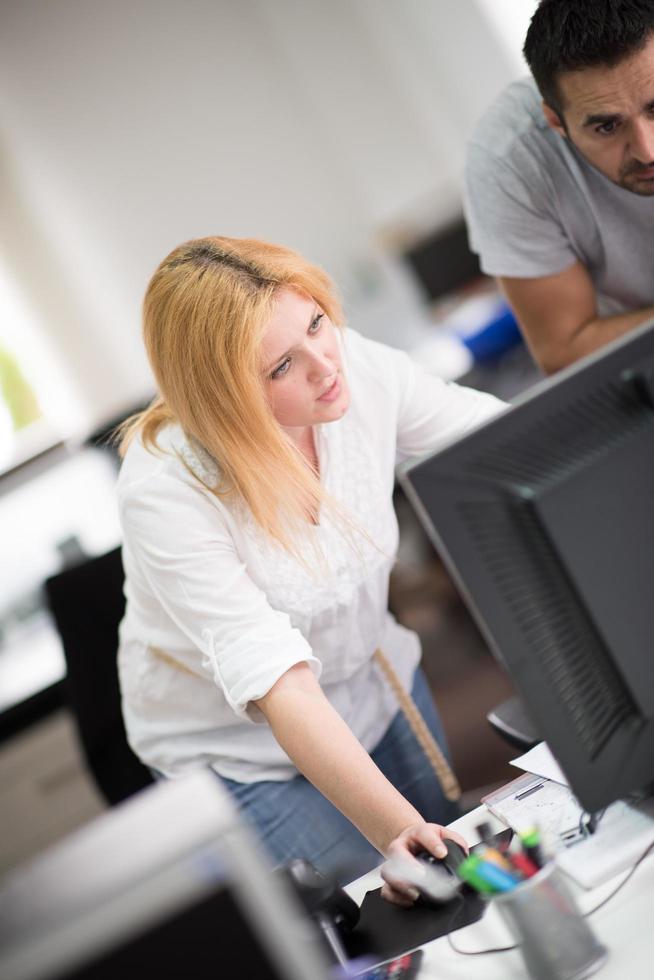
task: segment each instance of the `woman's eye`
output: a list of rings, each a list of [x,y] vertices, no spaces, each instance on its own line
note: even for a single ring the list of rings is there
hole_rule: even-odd
[[[309,327],[309,333],[316,334],[320,328],[321,322],[325,314],[321,313],[314,318]]]
[[[291,362],[291,358],[286,358],[271,374],[270,376],[273,380],[285,374],[288,370],[290,366]]]

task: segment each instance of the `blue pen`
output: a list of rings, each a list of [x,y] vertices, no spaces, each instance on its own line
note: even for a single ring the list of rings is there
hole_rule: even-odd
[[[519,879],[515,876],[499,867],[495,864],[491,862],[482,860],[475,868],[476,873],[495,889],[501,892],[511,891],[519,883]]]

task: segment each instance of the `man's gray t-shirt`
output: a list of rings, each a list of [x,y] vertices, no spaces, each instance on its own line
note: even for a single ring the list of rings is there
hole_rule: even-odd
[[[569,141],[553,131],[546,123],[538,90],[531,77],[509,85],[478,123],[468,144],[465,172],[465,207],[472,250],[479,254],[483,271],[492,276],[528,278],[548,276],[561,272],[578,260],[588,269],[596,289],[599,314],[603,316],[654,305],[654,197],[640,196],[617,186],[589,164]]]

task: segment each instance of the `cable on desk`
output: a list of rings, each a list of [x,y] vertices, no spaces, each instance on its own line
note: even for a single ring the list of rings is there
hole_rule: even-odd
[[[593,834],[596,830],[605,813],[607,808],[603,808],[597,815],[582,809],[579,819],[578,830],[580,837],[587,837]]]
[[[450,946],[456,953],[463,955],[470,955],[470,956],[504,952],[517,949],[517,944],[503,947],[490,948],[481,950],[471,951],[462,950],[455,945],[452,939],[451,934],[454,929],[455,924],[463,909],[465,904],[462,896],[459,893],[456,897],[457,901],[457,907],[448,924],[447,939]]]

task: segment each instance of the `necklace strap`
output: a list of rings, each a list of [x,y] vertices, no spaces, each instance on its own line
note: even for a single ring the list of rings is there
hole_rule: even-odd
[[[461,795],[460,785],[443,752],[430,731],[418,707],[409,692],[405,690],[395,670],[388,659],[378,648],[373,656],[397,699],[400,707],[416,739],[423,750],[439,782],[446,798],[451,801],[457,801]]]

